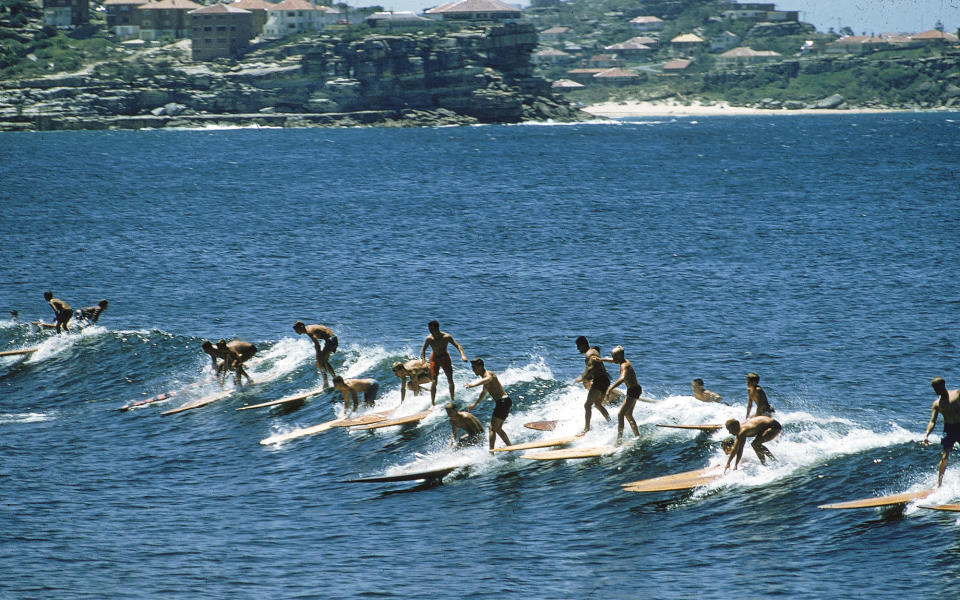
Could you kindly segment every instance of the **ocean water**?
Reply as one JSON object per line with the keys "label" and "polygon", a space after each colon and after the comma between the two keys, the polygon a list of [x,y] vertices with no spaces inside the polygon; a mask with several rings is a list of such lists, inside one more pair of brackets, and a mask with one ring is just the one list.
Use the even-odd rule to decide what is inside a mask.
{"label": "ocean water", "polygon": [[[0,361],[0,598],[690,598],[955,597],[960,571],[960,520],[910,504],[903,510],[821,511],[820,504],[933,486],[940,445],[921,446],[937,375],[958,386],[960,113],[652,119],[556,126],[529,125],[405,130],[355,129],[56,132],[0,135],[0,350],[39,348],[32,355]],[[390,363],[417,355],[432,318],[499,376],[515,405],[504,427],[514,443],[573,433],[582,428],[584,389],[572,382],[584,365],[573,340],[583,334],[604,351],[623,344],[649,400],[634,410],[642,434],[603,458],[543,463],[477,449],[451,451],[447,418],[438,410],[415,426],[364,431],[336,429],[283,444],[261,445],[259,440],[338,417],[342,399],[329,391],[290,409],[235,410],[320,386],[310,342],[291,330],[297,319],[330,325],[341,341],[332,361],[339,374],[380,380],[379,409],[411,414],[429,407],[429,395],[400,397]],[[640,494],[622,491],[622,483],[703,467],[722,460],[722,435],[656,428],[657,423],[717,423],[745,413],[745,373],[756,371],[785,429],[770,447],[778,461],[762,469],[747,448],[741,470],[695,491]],[[219,391],[200,341],[237,337],[260,348],[249,369],[255,381],[202,408],[163,417],[162,412]],[[53,317],[42,296],[47,289],[76,307],[111,301],[99,324],[58,336],[29,325]],[[439,485],[345,483],[351,478],[467,464]],[[960,464],[952,463],[932,502],[960,502]],[[456,402],[462,406],[477,398],[468,364],[455,362]],[[594,429],[574,446],[611,445],[617,427],[594,414]],[[697,376],[727,404],[697,403],[689,390]],[[118,408],[171,390],[175,397],[122,412]],[[524,422],[558,419],[553,434],[526,429]],[[486,424],[494,406],[487,400],[473,412]],[[437,403],[450,400],[442,380]]]}

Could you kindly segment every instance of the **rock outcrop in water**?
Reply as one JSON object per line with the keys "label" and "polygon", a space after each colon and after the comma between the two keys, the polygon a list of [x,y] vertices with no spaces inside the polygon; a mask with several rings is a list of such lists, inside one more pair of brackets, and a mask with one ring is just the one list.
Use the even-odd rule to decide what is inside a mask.
{"label": "rock outcrop in water", "polygon": [[81,73],[0,83],[0,130],[94,129],[253,124],[265,126],[344,126],[368,124],[408,126],[484,123],[511,123],[534,120],[576,121],[589,117],[552,95],[547,81],[534,76],[530,56],[538,41],[533,25],[511,23],[478,27],[447,34],[429,33],[374,35],[351,41],[320,35],[277,46],[254,49],[239,61],[190,62],[186,43],[121,60],[101,63]]}

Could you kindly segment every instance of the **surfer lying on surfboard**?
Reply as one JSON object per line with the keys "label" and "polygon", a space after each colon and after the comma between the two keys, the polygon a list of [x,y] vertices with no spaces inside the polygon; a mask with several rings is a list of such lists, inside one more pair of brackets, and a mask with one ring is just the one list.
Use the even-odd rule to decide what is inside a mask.
{"label": "surfer lying on surfboard", "polygon": [[751,444],[762,465],[766,465],[766,457],[776,461],[773,455],[763,444],[776,438],[782,430],[781,423],[767,416],[756,416],[741,423],[735,419],[726,420],[725,427],[736,439],[725,466],[725,471],[729,469],[731,461],[736,457],[733,467],[736,471],[742,456],[746,437],[755,437]]}

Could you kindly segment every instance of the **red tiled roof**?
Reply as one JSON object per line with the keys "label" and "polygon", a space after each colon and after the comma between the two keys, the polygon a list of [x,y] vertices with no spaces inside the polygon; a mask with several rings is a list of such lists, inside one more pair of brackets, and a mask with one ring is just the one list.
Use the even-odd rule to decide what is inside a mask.
{"label": "red tiled roof", "polygon": [[218,4],[209,5],[189,12],[190,15],[197,14],[251,14],[250,11],[239,8],[229,5],[217,3]]}
{"label": "red tiled roof", "polygon": [[430,9],[424,12],[431,14],[484,12],[488,13],[521,12],[520,8],[505,3],[500,0],[460,0],[459,2],[449,3]]}
{"label": "red tiled roof", "polygon": [[229,5],[231,6],[249,11],[254,10],[268,10],[275,5],[265,0],[237,0]]}
{"label": "red tiled roof", "polygon": [[615,68],[610,68],[594,75],[595,78],[634,78],[638,77],[638,74],[630,70]]}
{"label": "red tiled roof", "polygon": [[201,8],[203,5],[197,3],[190,0],[151,0],[137,7],[140,10],[193,10]]}
{"label": "red tiled roof", "polygon": [[137,5],[146,3],[149,0],[105,0],[102,4],[104,6],[119,5]]}
{"label": "red tiled roof", "polygon": [[669,61],[663,65],[662,70],[683,70],[687,68],[693,61],[689,59],[677,59]]}

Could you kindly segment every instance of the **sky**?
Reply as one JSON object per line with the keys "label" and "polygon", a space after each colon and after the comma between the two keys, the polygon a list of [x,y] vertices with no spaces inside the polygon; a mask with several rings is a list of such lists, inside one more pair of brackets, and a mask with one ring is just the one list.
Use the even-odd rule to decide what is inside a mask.
{"label": "sky", "polygon": [[[779,10],[801,10],[801,20],[815,25],[820,32],[827,32],[831,26],[835,30],[848,26],[857,34],[875,34],[898,31],[912,33],[933,29],[938,20],[942,21],[947,32],[955,33],[960,25],[960,0],[773,0]],[[346,0],[353,5],[381,5],[387,10],[420,12],[424,9],[439,5],[447,0]],[[503,0],[508,3],[523,6],[529,5],[529,0]]]}

